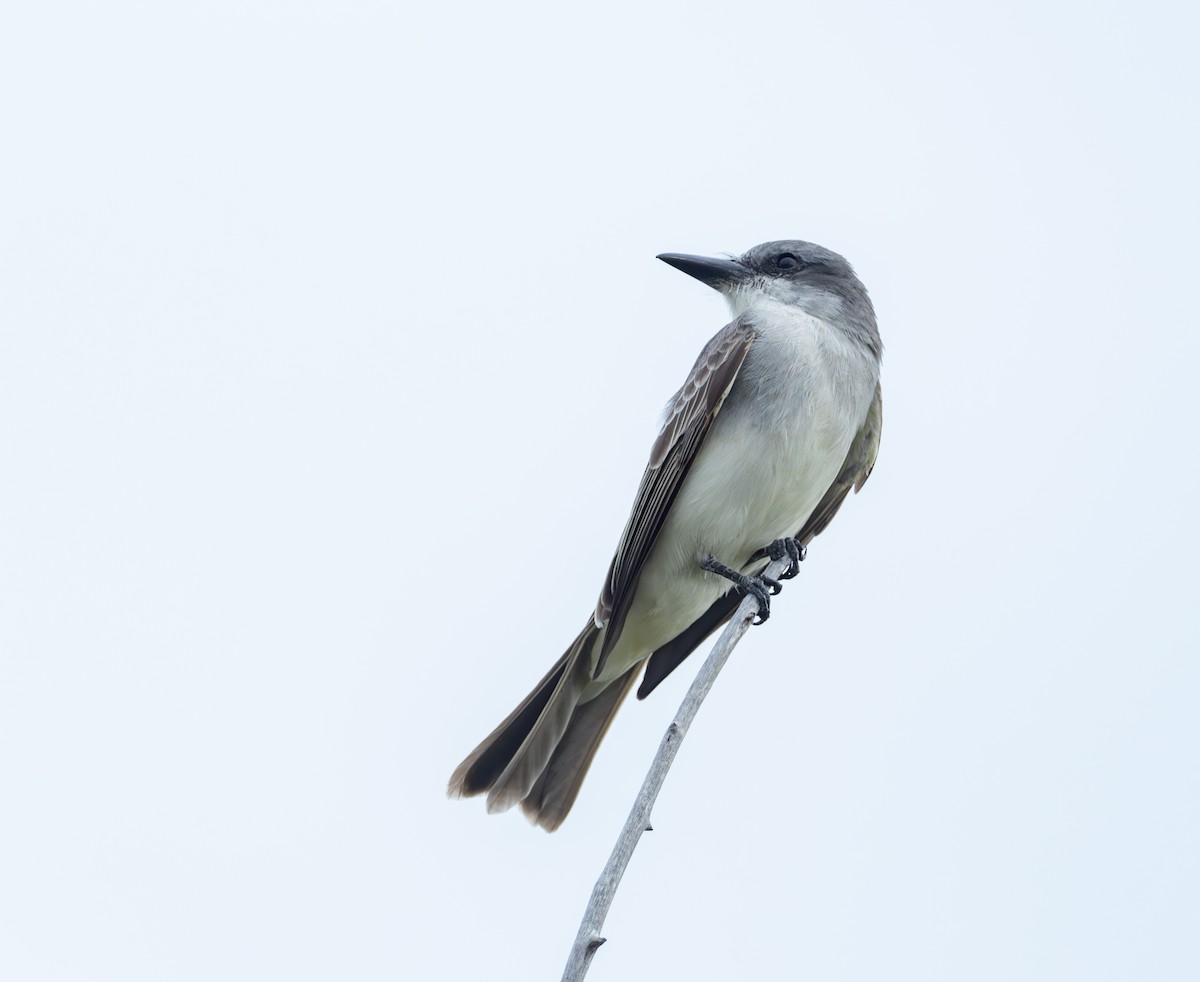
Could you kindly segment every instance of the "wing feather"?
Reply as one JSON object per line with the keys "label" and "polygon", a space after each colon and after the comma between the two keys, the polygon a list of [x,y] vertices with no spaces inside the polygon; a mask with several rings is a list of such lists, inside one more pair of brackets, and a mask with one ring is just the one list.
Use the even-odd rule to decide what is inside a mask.
{"label": "wing feather", "polygon": [[596,624],[607,625],[603,647],[593,673],[598,675],[620,636],[642,570],[673,503],[709,429],[733,383],[757,334],[746,317],[740,317],[718,332],[703,349],[685,383],[669,403],[664,422],[653,448],[629,518],[612,563],[595,612]]}

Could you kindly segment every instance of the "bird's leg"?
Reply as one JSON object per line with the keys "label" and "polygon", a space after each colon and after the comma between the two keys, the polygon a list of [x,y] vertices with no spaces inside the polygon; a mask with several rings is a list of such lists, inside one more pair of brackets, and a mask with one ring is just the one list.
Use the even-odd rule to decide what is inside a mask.
{"label": "bird's leg", "polygon": [[793,538],[787,537],[775,540],[768,548],[767,555],[773,562],[787,556],[790,560],[790,564],[779,576],[780,580],[792,579],[799,573],[799,563],[806,558],[806,548]]}
{"label": "bird's leg", "polygon": [[758,616],[754,623],[762,624],[770,617],[770,597],[779,593],[783,587],[779,581],[762,575],[748,576],[721,563],[710,555],[699,564],[702,569],[730,580],[740,588],[755,597],[758,603]]}

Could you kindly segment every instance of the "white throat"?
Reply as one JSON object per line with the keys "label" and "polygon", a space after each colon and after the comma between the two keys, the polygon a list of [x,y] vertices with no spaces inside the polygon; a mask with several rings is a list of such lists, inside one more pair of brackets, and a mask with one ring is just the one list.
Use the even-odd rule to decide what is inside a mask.
{"label": "white throat", "polygon": [[783,313],[779,308],[786,308],[793,313],[804,313],[834,324],[843,310],[843,303],[840,297],[807,284],[798,284],[771,278],[757,278],[747,283],[741,284],[723,292],[734,319],[745,313],[765,309],[773,309],[776,314]]}

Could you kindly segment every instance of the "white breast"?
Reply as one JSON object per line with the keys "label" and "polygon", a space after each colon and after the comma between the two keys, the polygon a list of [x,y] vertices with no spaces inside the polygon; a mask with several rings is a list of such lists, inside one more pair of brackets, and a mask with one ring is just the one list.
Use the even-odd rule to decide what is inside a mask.
{"label": "white breast", "polygon": [[671,516],[680,540],[677,548],[728,556],[727,564],[741,564],[752,552],[783,536],[795,534],[834,480],[871,406],[879,369],[873,356],[822,320],[778,303],[755,308],[755,325],[759,333],[734,386],[713,425]]}
{"label": "white breast", "polygon": [[643,657],[690,625],[730,584],[700,570],[698,563],[709,554],[731,566],[744,567],[752,553],[782,537],[796,534],[835,479],[868,412],[878,379],[877,359],[822,320],[782,304],[767,302],[752,311],[758,334],[735,383],[704,442],[643,571],[636,597],[610,664],[612,671]]}

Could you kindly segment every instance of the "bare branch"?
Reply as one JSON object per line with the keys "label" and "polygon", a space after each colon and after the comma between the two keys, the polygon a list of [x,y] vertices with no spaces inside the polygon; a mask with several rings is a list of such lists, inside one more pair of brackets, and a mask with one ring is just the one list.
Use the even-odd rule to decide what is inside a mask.
{"label": "bare branch", "polygon": [[[650,830],[650,816],[653,806],[682,740],[726,661],[756,615],[759,606],[753,596],[747,595],[720,636],[691,685],[664,737],[609,859],[595,885],[560,982],[579,982],[584,978],[595,952],[605,941],[600,932],[622,877],[643,832]],[[771,563],[764,572],[767,577],[776,578],[789,567],[790,560],[785,557]]]}

